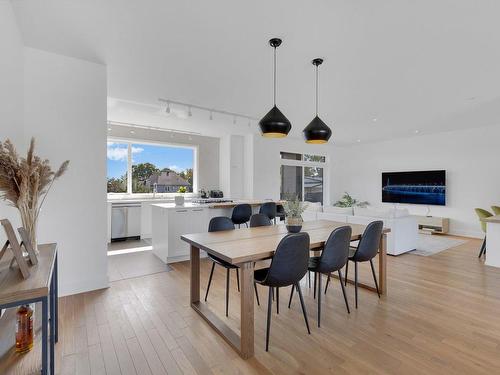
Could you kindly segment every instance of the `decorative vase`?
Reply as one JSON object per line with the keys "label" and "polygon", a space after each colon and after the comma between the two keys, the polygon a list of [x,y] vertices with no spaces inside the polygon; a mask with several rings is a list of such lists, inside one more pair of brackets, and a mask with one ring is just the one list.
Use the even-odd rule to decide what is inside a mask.
{"label": "decorative vase", "polygon": [[31,243],[32,249],[36,252],[37,256],[39,254],[37,246],[37,215],[36,210],[28,209],[23,209],[19,208],[21,219],[22,224],[28,235]]}
{"label": "decorative vase", "polygon": [[177,195],[177,197],[176,195],[174,199],[175,201],[175,205],[178,206],[183,206],[185,201],[184,196],[182,195]]}
{"label": "decorative vase", "polygon": [[303,220],[302,217],[288,217],[287,215],[285,222],[286,227],[289,233],[297,233],[301,231],[302,227]]}

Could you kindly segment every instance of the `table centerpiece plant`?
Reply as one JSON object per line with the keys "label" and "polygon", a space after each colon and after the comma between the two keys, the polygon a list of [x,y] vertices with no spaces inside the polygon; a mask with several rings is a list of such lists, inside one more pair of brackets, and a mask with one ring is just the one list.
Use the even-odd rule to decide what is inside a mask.
{"label": "table centerpiece plant", "polygon": [[289,233],[298,233],[302,228],[303,219],[302,218],[302,214],[307,207],[307,203],[303,202],[296,195],[291,197],[287,198],[283,204],[283,206],[285,213],[285,224]]}
{"label": "table centerpiece plant", "polygon": [[8,139],[2,143],[0,140],[0,197],[10,205],[18,209],[22,224],[28,234],[33,247],[37,252],[37,226],[39,214],[47,196],[54,182],[64,174],[69,164],[69,160],[64,161],[56,171],[52,170],[47,159],[43,159],[35,155],[35,139],[32,137],[26,157],[20,157],[17,152],[12,142]]}

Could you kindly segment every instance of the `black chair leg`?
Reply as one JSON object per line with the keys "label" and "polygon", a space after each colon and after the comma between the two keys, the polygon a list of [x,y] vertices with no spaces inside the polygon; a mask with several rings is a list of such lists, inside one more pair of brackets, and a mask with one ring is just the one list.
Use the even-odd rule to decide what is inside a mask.
{"label": "black chair leg", "polygon": [[276,302],[277,314],[279,314],[279,287],[276,287]]}
{"label": "black chair leg", "polygon": [[215,266],[215,262],[213,262],[211,270],[207,287],[205,298],[205,303],[207,300],[207,299],[209,291],[211,284],[212,279]]}
{"label": "black chair leg", "polygon": [[272,302],[273,288],[269,286],[268,299],[268,305],[267,318],[266,337],[266,352],[268,351],[269,345],[270,326],[271,320],[272,306]]}
{"label": "black chair leg", "polygon": [[311,275],[309,270],[308,273],[308,287],[311,288]]}
{"label": "black chair leg", "polygon": [[342,290],[344,299],[348,313],[350,314],[350,310],[348,302],[346,293],[344,283],[343,285],[342,275],[340,270],[338,270],[338,274],[340,283]]}
{"label": "black chair leg", "polygon": [[373,261],[374,260],[370,259],[370,264],[372,272],[378,296],[380,299],[380,294],[378,286],[378,284],[377,280],[373,263]]}
{"label": "black chair leg", "polygon": [[245,222],[246,227],[248,228],[248,222]]}
{"label": "black chair leg", "polygon": [[349,259],[346,263],[345,279],[345,281],[344,285],[347,286],[348,271]]}
{"label": "black chair leg", "polygon": [[331,273],[328,274],[327,282],[326,284],[324,293],[325,293],[326,295],[327,291],[330,281],[331,277]]}
{"label": "black chair leg", "polygon": [[482,255],[486,253],[486,236],[483,241],[481,246],[480,251],[478,258],[481,258]]}
{"label": "black chair leg", "polygon": [[260,304],[258,292],[256,283],[254,281],[254,287],[257,303],[257,305],[260,306]]}
{"label": "black chair leg", "polygon": [[300,284],[298,282],[296,285],[297,292],[298,291],[302,309],[303,314],[307,329],[309,334],[311,333],[310,330],[307,315],[306,308],[304,302],[302,293],[300,288]]}
{"label": "black chair leg", "polygon": [[358,262],[354,262],[355,270],[355,304],[356,310],[358,307]]}
{"label": "black chair leg", "polygon": [[230,276],[230,270],[228,267],[226,274],[226,318],[228,315],[228,310],[229,298],[229,294]]}
{"label": "black chair leg", "polygon": [[238,293],[239,291],[240,293],[240,287],[239,274],[239,270],[240,269],[236,268],[237,284]]}
{"label": "black chair leg", "polygon": [[322,285],[321,287],[322,281],[322,274],[318,272],[318,309],[317,313],[318,317],[318,323],[317,321],[318,327],[318,328],[320,327],[321,313],[321,297]]}
{"label": "black chair leg", "polygon": [[291,306],[292,298],[293,298],[293,294],[295,290],[295,285],[292,285],[291,293],[290,294],[288,308],[292,307]]}
{"label": "black chair leg", "polygon": [[316,296],[317,280],[317,274],[318,273],[314,272],[314,286],[313,297],[315,300]]}

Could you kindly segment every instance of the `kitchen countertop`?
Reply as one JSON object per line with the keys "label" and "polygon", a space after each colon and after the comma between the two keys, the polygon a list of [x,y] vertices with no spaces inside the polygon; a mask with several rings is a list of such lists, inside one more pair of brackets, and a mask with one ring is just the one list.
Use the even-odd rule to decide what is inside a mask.
{"label": "kitchen countertop", "polygon": [[[236,200],[232,202],[211,203],[203,204],[187,202],[186,201],[184,205],[180,206],[175,205],[175,203],[162,203],[154,204],[154,206],[166,209],[192,208],[198,208],[196,207],[205,208],[231,208],[239,204],[247,203],[253,206],[257,206],[270,201],[268,200]],[[273,201],[279,203],[283,201]]]}

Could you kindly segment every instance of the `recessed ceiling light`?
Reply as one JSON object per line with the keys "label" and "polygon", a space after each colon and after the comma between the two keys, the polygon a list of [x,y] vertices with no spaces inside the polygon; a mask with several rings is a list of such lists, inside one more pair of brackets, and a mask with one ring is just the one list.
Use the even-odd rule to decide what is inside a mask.
{"label": "recessed ceiling light", "polygon": [[108,130],[109,131],[113,130],[109,127]]}
{"label": "recessed ceiling light", "polygon": [[415,130],[414,133],[417,134],[419,133],[419,130]]}
{"label": "recessed ceiling light", "polygon": [[377,122],[377,118],[373,118],[372,120],[373,122]]}
{"label": "recessed ceiling light", "polygon": [[361,141],[361,139],[357,139],[357,142],[360,143]]}
{"label": "recessed ceiling light", "polygon": [[133,134],[136,132],[133,130],[131,130],[130,133]]}

